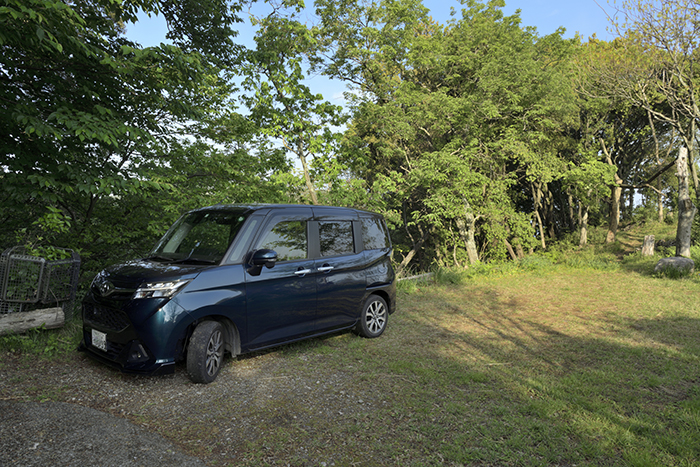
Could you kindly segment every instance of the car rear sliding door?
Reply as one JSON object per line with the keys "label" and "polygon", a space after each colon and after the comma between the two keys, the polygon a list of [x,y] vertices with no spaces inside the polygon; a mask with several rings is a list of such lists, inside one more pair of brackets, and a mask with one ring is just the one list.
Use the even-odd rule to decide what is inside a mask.
{"label": "car rear sliding door", "polygon": [[318,219],[311,223],[311,231],[318,235],[318,248],[313,250],[315,257],[315,267],[317,271],[317,326],[321,331],[346,327],[356,321],[358,317],[366,289],[366,282],[363,257],[362,253],[358,253],[355,240],[357,227],[357,223],[347,218],[336,218],[328,216]]}

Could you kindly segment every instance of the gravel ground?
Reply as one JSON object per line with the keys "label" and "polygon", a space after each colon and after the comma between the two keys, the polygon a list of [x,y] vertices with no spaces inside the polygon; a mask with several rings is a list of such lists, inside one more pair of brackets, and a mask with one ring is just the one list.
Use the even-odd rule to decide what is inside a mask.
{"label": "gravel ground", "polygon": [[204,462],[184,454],[163,437],[149,432],[119,417],[79,405],[59,402],[0,402],[0,410],[2,421],[0,425],[0,466],[75,466],[79,465],[122,466],[128,465],[149,466],[205,466]]}
{"label": "gravel ground", "polygon": [[[332,445],[345,443],[343,439],[329,439],[327,427],[338,420],[352,429],[353,424],[364,423],[385,400],[366,397],[366,383],[355,381],[351,363],[347,369],[324,366],[324,353],[305,349],[302,345],[234,360],[228,359],[216,381],[208,385],[193,384],[189,381],[183,364],[176,366],[175,375],[148,377],[123,374],[94,361],[82,353],[75,352],[63,360],[35,358],[9,353],[0,356],[0,465],[146,465],[151,466],[256,464],[256,460],[281,465],[335,465]],[[347,334],[313,342],[317,346],[344,346],[357,337]],[[272,438],[275,444],[270,458],[265,458],[265,440]],[[377,459],[367,458],[368,465],[376,465]]]}

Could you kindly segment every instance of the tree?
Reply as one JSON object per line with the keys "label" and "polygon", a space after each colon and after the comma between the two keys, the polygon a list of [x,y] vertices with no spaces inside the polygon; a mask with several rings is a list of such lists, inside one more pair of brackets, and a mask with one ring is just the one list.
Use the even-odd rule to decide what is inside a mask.
{"label": "tree", "polygon": [[[349,83],[356,91],[346,147],[354,147],[354,168],[360,178],[366,179],[375,199],[395,224],[398,249],[403,255],[402,268],[417,259],[424,269],[433,256],[444,263],[477,262],[480,254],[490,258],[517,257],[515,250],[534,247],[531,214],[545,207],[524,199],[522,187],[536,186],[543,192],[566,165],[558,156],[565,138],[561,136],[567,124],[575,119],[576,111],[563,66],[574,42],[562,40],[560,33],[539,39],[534,31],[521,29],[518,16],[503,17],[499,0],[484,5],[469,1],[461,17],[444,28],[431,20],[421,3],[409,0],[363,4],[351,7],[342,2],[320,3],[320,40],[326,47],[324,61],[318,65],[325,73]],[[530,212],[521,210],[529,204]]]}
{"label": "tree", "polygon": [[592,38],[582,48],[576,59],[577,80],[576,84],[586,128],[584,139],[591,142],[588,146],[600,153],[604,162],[615,169],[610,187],[610,207],[607,240],[608,244],[614,241],[621,215],[621,198],[623,190],[648,189],[661,190],[652,186],[652,182],[673,165],[673,158],[669,164],[668,157],[663,157],[660,144],[661,139],[668,140],[666,136],[673,133],[673,126],[664,121],[656,121],[652,115],[664,110],[665,103],[661,101],[649,106],[640,105],[623,92],[621,82],[637,80],[638,84],[648,78],[650,55],[648,50],[636,46],[626,38],[618,38],[609,43]]}
{"label": "tree", "polygon": [[309,162],[310,157],[334,153],[340,134],[332,129],[342,126],[346,120],[341,107],[327,102],[321,94],[314,94],[304,82],[306,75],[304,59],[315,49],[314,39],[308,28],[294,18],[300,7],[293,7],[291,14],[277,8],[265,17],[251,19],[258,30],[255,36],[256,48],[245,53],[245,62],[240,71],[244,78],[242,88],[250,93],[243,96],[242,100],[250,111],[250,119],[258,125],[262,133],[280,141],[287,151],[295,155],[301,164],[305,184],[312,204],[318,204],[318,197]]}
{"label": "tree", "polygon": [[[149,0],[88,0],[71,3],[55,0],[1,1],[0,6],[0,199],[0,248],[22,243],[43,242],[80,250],[83,274],[90,274],[110,263],[146,254],[159,236],[185,209],[220,202],[284,201],[284,185],[273,180],[278,172],[289,170],[284,156],[260,136],[258,128],[236,111],[232,99],[233,85],[221,68],[232,69],[240,59],[240,48],[232,42],[239,4],[221,0],[160,2]],[[145,48],[123,37],[123,23],[136,20],[139,9],[149,14],[165,14],[172,44]]]}
{"label": "tree", "polygon": [[[673,127],[692,157],[694,153],[694,143],[697,123],[700,118],[700,103],[697,91],[700,81],[697,62],[697,50],[700,43],[700,5],[694,0],[677,0],[673,2],[654,2],[646,0],[631,0],[623,3],[624,22],[617,22],[615,26],[630,50],[642,50],[647,58],[636,65],[637,72],[630,75],[618,75],[616,93],[635,105],[639,106],[651,114],[655,120]],[[682,244],[679,248],[683,251],[689,251],[691,233],[678,231],[677,241]],[[688,156],[689,168],[697,197],[700,192],[695,162]],[[679,203],[679,218],[694,215],[695,210],[684,211],[686,203]],[[684,228],[690,229],[693,222],[683,222]]]}

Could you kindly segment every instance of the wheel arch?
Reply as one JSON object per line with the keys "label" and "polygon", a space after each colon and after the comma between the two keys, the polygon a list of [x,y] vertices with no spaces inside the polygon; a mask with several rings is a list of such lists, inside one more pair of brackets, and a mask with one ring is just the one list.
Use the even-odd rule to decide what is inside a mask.
{"label": "wheel arch", "polygon": [[224,332],[224,347],[225,351],[230,353],[234,357],[241,353],[241,345],[240,334],[237,326],[233,321],[226,317],[218,315],[210,315],[194,321],[190,325],[187,332],[187,343],[189,346],[189,341],[195,328],[201,323],[207,321],[217,321],[222,325]]}
{"label": "wheel arch", "polygon": [[362,305],[363,307],[372,296],[372,295],[376,295],[382,298],[386,303],[390,314],[392,313],[394,308],[393,304],[393,300],[388,292],[382,289],[377,289],[375,290],[370,290],[364,300]]}

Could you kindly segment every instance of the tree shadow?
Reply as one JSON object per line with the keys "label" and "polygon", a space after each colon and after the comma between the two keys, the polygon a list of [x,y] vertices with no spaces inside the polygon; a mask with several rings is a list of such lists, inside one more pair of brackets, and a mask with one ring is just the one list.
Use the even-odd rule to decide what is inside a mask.
{"label": "tree shadow", "polygon": [[[529,432],[530,454],[541,451],[538,442],[560,453],[570,451],[573,445],[593,462],[633,463],[648,458],[654,463],[681,463],[685,460],[700,458],[700,441],[696,437],[700,412],[700,371],[697,364],[700,360],[700,318],[678,317],[626,319],[600,316],[586,329],[587,313],[572,311],[568,316],[539,314],[534,310],[524,312],[517,300],[484,296],[479,311],[470,310],[467,305],[444,299],[435,304],[448,318],[437,314],[417,317],[425,336],[439,334],[444,341],[455,343],[449,356],[425,342],[432,355],[425,358],[442,360],[451,371],[456,371],[453,362],[462,358],[464,374],[478,370],[484,373],[495,391],[508,395],[499,404],[506,404],[505,416],[497,407],[481,409],[485,416],[506,424],[515,425],[510,436],[519,436],[531,426],[539,427],[542,432],[566,437],[548,439]],[[581,461],[580,454],[572,454],[569,462]],[[463,452],[465,457],[452,459],[463,462],[473,459]],[[454,347],[463,353],[455,358]],[[523,422],[522,416],[532,421]]]}

